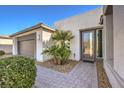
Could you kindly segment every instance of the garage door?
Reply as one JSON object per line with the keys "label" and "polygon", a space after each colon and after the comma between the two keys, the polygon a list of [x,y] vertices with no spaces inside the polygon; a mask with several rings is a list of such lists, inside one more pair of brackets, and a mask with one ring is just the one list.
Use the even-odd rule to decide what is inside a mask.
{"label": "garage door", "polygon": [[20,56],[21,55],[35,58],[35,36],[34,35],[30,35],[28,36],[22,37],[17,40],[19,40],[18,43],[19,46],[18,47],[19,52],[18,50]]}

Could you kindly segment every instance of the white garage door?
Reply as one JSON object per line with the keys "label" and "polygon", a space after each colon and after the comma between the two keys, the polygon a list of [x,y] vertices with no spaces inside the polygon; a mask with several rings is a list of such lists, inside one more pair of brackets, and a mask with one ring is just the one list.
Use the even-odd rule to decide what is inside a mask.
{"label": "white garage door", "polygon": [[21,55],[35,58],[35,49],[36,51],[35,46],[35,35],[31,35],[29,36],[21,37],[18,42],[18,46],[19,44],[18,49],[19,55]]}
{"label": "white garage door", "polygon": [[35,40],[30,40],[28,41],[20,41],[19,44],[19,54],[22,55],[32,57],[36,56],[35,55]]}

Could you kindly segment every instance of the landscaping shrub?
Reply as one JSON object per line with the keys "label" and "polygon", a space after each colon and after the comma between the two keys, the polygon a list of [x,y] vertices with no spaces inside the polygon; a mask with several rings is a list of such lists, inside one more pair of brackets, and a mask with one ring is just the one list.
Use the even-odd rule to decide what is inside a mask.
{"label": "landscaping shrub", "polygon": [[0,56],[4,55],[6,53],[2,50],[0,50]]}
{"label": "landscaping shrub", "polygon": [[56,30],[52,35],[51,40],[52,38],[53,45],[50,46],[44,50],[43,50],[42,54],[46,54],[50,55],[54,57],[54,63],[63,65],[64,64],[66,63],[69,58],[69,57],[71,54],[70,45],[70,41],[75,37],[71,34],[73,33],[69,31],[62,31]]}
{"label": "landscaping shrub", "polygon": [[28,88],[33,87],[35,80],[36,74],[36,70],[35,61],[32,59],[27,57],[19,56],[15,56],[11,57],[0,59],[0,87],[5,88]]}

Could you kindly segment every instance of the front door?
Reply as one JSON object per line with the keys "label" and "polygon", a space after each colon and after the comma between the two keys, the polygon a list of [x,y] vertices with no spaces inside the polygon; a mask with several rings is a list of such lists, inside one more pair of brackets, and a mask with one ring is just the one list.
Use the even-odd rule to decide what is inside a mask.
{"label": "front door", "polygon": [[95,31],[83,31],[82,34],[82,57],[83,61],[88,61],[93,62],[95,58]]}

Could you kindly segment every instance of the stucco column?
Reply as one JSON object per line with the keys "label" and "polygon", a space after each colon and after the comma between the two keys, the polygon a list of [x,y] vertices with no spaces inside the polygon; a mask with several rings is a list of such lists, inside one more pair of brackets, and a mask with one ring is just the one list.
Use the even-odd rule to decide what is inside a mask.
{"label": "stucco column", "polygon": [[37,31],[36,34],[36,60],[40,62],[43,62],[43,58],[42,51],[43,47],[42,42],[42,31]]}
{"label": "stucco column", "polygon": [[104,62],[109,63],[112,67],[113,65],[113,18],[112,14],[110,15],[108,15],[104,16],[104,23],[103,36],[103,50],[104,48],[103,52]]}
{"label": "stucco column", "polygon": [[12,53],[13,55],[17,55],[18,53],[17,46],[18,48],[17,43],[17,38],[15,36],[13,39],[13,44]]}
{"label": "stucco column", "polygon": [[103,39],[102,46],[103,44],[102,48],[103,46],[103,56],[104,62],[105,62],[107,54],[106,56],[106,39],[107,41],[106,36],[106,29],[107,31],[106,26],[106,17],[104,16],[103,31],[102,35]]}

